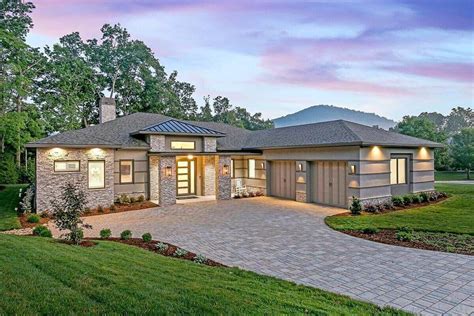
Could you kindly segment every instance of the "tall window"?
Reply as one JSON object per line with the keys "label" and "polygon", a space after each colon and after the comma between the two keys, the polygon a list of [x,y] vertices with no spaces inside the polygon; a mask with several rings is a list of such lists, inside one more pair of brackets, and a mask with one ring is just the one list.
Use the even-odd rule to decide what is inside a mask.
{"label": "tall window", "polygon": [[248,159],[248,178],[254,178],[256,177],[255,166],[255,159]]}
{"label": "tall window", "polygon": [[94,189],[105,188],[105,161],[99,161],[101,160],[93,161],[88,161],[88,186],[90,189]]}
{"label": "tall window", "polygon": [[231,159],[231,167],[230,165],[231,171],[230,170],[231,175],[231,178],[234,178],[235,177],[234,172],[234,159]]}
{"label": "tall window", "polygon": [[133,183],[134,177],[133,179],[134,165],[133,160],[121,160],[120,163],[120,183]]}
{"label": "tall window", "polygon": [[405,158],[392,158],[390,161],[390,180],[391,184],[406,184],[407,182],[407,159]]}
{"label": "tall window", "polygon": [[171,149],[176,150],[194,150],[195,148],[195,142],[193,141],[171,141]]}

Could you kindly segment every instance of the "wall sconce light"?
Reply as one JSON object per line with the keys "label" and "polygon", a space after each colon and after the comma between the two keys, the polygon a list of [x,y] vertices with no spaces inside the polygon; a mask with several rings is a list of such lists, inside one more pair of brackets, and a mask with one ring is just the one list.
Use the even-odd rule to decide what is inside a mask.
{"label": "wall sconce light", "polygon": [[349,174],[353,175],[356,174],[357,169],[355,164],[351,164],[350,167]]}
{"label": "wall sconce light", "polygon": [[193,159],[193,155],[189,154],[190,155],[187,155],[188,160],[192,160]]}
{"label": "wall sconce light", "polygon": [[167,166],[166,168],[165,166],[165,176],[167,177],[171,177],[172,175],[172,168],[171,166]]}
{"label": "wall sconce light", "polygon": [[299,163],[298,166],[298,171],[301,171],[299,172],[303,171],[303,167],[302,163]]}
{"label": "wall sconce light", "polygon": [[260,166],[261,164],[261,169],[265,169],[265,164],[266,163],[262,162],[261,162]]}
{"label": "wall sconce light", "polygon": [[224,175],[229,175],[229,165],[225,164],[224,166],[223,164],[222,173]]}
{"label": "wall sconce light", "polygon": [[53,148],[51,152],[51,156],[54,156],[52,157],[57,158],[61,156],[62,150],[63,149],[57,148]]}

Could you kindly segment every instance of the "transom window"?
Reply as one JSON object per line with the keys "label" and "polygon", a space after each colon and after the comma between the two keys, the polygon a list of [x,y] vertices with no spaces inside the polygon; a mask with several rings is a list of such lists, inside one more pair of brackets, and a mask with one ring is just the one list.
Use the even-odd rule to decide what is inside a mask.
{"label": "transom window", "polygon": [[391,158],[390,163],[390,183],[393,184],[406,184],[407,182],[407,158]]}
{"label": "transom window", "polygon": [[134,164],[133,160],[121,160],[120,163],[120,183],[133,183],[133,180]]}
{"label": "transom window", "polygon": [[195,148],[195,142],[193,141],[171,141],[171,149],[178,150],[194,150]]}
{"label": "transom window", "polygon": [[96,189],[105,188],[105,161],[101,160],[90,160],[92,161],[88,161],[88,187],[91,189]]}
{"label": "transom window", "polygon": [[255,164],[255,159],[248,159],[248,178],[254,178],[256,177]]}
{"label": "transom window", "polygon": [[76,172],[80,171],[80,161],[78,160],[69,160],[67,161],[55,161],[54,164],[54,171],[57,172]]}

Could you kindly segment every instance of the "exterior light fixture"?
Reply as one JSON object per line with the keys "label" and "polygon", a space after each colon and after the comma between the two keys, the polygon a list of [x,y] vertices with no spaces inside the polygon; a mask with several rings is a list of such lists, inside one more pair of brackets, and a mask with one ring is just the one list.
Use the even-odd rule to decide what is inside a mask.
{"label": "exterior light fixture", "polygon": [[229,165],[225,164],[224,166],[223,164],[222,173],[224,175],[229,175]]}
{"label": "exterior light fixture", "polygon": [[261,162],[260,166],[261,164],[261,169],[265,169],[265,164],[266,163],[262,162]]}
{"label": "exterior light fixture", "polygon": [[193,155],[190,154],[187,156],[188,160],[192,160],[194,158]]}
{"label": "exterior light fixture", "polygon": [[172,168],[171,166],[167,166],[166,168],[165,166],[165,176],[167,177],[171,177],[172,175]]}
{"label": "exterior light fixture", "polygon": [[61,153],[63,151],[59,148],[53,148],[51,152],[51,155],[56,158],[61,156]]}
{"label": "exterior light fixture", "polygon": [[350,168],[349,174],[353,174],[352,175],[356,174],[357,168],[355,164],[351,164],[350,167]]}
{"label": "exterior light fixture", "polygon": [[299,163],[298,166],[298,171],[301,171],[299,172],[303,171],[303,167],[302,163]]}

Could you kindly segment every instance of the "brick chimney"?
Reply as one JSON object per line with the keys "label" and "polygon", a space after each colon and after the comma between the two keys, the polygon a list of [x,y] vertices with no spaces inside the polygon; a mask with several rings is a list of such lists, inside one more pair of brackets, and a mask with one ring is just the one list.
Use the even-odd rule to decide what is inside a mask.
{"label": "brick chimney", "polygon": [[99,123],[101,124],[108,121],[114,120],[116,117],[116,106],[115,99],[113,98],[102,97],[99,101]]}

